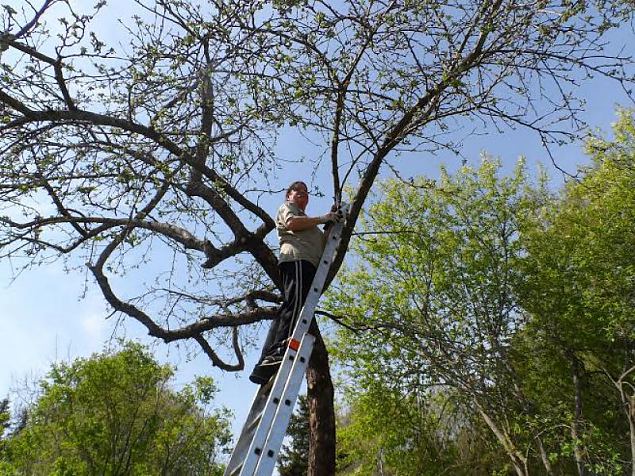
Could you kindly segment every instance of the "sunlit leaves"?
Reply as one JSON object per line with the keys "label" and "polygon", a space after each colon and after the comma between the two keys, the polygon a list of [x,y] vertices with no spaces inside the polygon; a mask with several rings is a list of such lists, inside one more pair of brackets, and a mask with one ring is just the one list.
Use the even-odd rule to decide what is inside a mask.
{"label": "sunlit leaves", "polygon": [[[511,176],[501,177],[499,162],[486,158],[478,169],[463,168],[453,175],[443,171],[437,183],[420,178],[409,183],[396,180],[381,184],[381,198],[370,207],[360,237],[353,243],[360,265],[341,276],[341,284],[329,303],[333,311],[360,331],[342,330],[333,351],[342,361],[353,383],[353,405],[373,405],[375,400],[383,403],[416,400],[419,406],[415,414],[427,421],[422,428],[412,421],[402,431],[423,431],[416,444],[390,425],[390,433],[401,443],[393,445],[379,435],[389,424],[375,426],[354,408],[353,426],[343,431],[354,439],[354,427],[376,432],[368,453],[350,451],[371,464],[379,451],[398,468],[400,458],[415,458],[428,450],[433,458],[448,458],[445,464],[459,464],[455,451],[470,439],[475,426],[481,426],[489,445],[496,444],[493,429],[470,410],[478,403],[502,435],[517,444],[530,436],[520,421],[510,428],[506,422],[523,409],[522,396],[514,392],[516,381],[509,355],[513,337],[523,322],[514,295],[514,289],[522,280],[518,265],[523,252],[520,234],[530,213],[542,205],[546,193],[541,187],[531,185],[521,161]],[[491,452],[488,458],[518,458],[508,446],[506,451]],[[452,412],[434,417],[440,406],[456,406]],[[413,474],[427,467],[423,462],[414,463]],[[442,438],[437,435],[446,430],[453,435]]]}
{"label": "sunlit leaves", "polygon": [[36,474],[86,474],[100,472],[112,474],[172,474],[183,471],[189,474],[217,474],[220,470],[219,461],[220,451],[228,442],[228,425],[226,412],[209,408],[217,389],[210,378],[202,378],[178,391],[169,388],[174,370],[158,364],[146,350],[135,344],[126,344],[119,352],[108,352],[67,364],[54,365],[46,378],[40,382],[41,394],[28,411],[26,426],[6,440],[2,457],[15,471]]}

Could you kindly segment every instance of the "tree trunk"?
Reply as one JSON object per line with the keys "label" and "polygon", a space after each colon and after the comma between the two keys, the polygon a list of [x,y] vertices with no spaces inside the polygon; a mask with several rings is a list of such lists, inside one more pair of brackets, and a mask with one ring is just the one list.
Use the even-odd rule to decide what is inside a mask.
{"label": "tree trunk", "polygon": [[[629,395],[626,390],[624,381],[631,373],[635,371],[635,365],[622,374],[617,381],[612,377],[610,372],[605,369],[603,370],[608,378],[618,390],[629,425],[630,437],[631,461],[631,475],[635,476],[635,394]],[[628,384],[628,391],[632,391],[632,386]]]}
{"label": "tree trunk", "polygon": [[627,407],[629,426],[630,432],[631,458],[631,475],[635,476],[635,395],[626,397],[628,403]]}
{"label": "tree trunk", "polygon": [[315,344],[307,371],[307,397],[309,409],[309,447],[308,476],[330,476],[335,474],[335,425],[334,402],[334,389],[330,373],[328,354],[320,332],[314,320],[311,326],[311,332],[316,338]]}
{"label": "tree trunk", "polygon": [[553,472],[549,459],[541,439],[539,436],[537,439],[538,447],[542,462],[548,476],[552,476]]}
{"label": "tree trunk", "polygon": [[528,476],[528,472],[526,466],[526,458],[517,449],[507,434],[497,426],[492,418],[487,414],[482,406],[476,401],[475,402],[476,406],[480,414],[488,426],[492,431],[504,449],[510,459],[515,471],[518,476]]}
{"label": "tree trunk", "polygon": [[583,453],[579,443],[579,426],[582,416],[582,401],[580,375],[579,363],[577,359],[573,358],[572,361],[572,374],[575,396],[575,411],[573,421],[571,427],[571,435],[574,447],[574,456],[579,476],[586,476],[586,470],[584,462]]}

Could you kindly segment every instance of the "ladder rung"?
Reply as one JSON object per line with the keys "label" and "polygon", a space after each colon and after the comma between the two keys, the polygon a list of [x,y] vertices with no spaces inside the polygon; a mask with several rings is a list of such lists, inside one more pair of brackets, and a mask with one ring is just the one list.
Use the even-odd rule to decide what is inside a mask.
{"label": "ladder rung", "polygon": [[231,475],[229,476],[233,476],[238,475],[244,464],[245,463],[241,463],[234,469],[229,473]]}
{"label": "ladder rung", "polygon": [[250,431],[256,426],[257,426],[260,421],[261,420],[264,413],[264,411],[262,411],[250,422],[248,423],[246,427],[246,431]]}
{"label": "ladder rung", "polygon": [[263,386],[261,388],[259,391],[260,398],[264,398],[266,401],[266,399],[271,392],[275,379],[275,375],[274,377],[270,378],[268,382]]}

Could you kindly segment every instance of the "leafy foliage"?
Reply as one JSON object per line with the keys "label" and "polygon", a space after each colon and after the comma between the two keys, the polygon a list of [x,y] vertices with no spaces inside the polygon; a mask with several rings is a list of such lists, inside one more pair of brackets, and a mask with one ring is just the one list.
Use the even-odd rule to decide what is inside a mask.
{"label": "leafy foliage", "polygon": [[[509,426],[507,418],[512,411],[523,413],[524,398],[513,390],[517,384],[508,353],[513,334],[523,324],[523,316],[517,312],[513,291],[522,279],[518,265],[522,250],[518,237],[528,213],[543,204],[544,192],[529,187],[524,166],[520,163],[511,177],[497,179],[499,164],[487,158],[478,170],[464,168],[455,177],[445,173],[437,185],[421,179],[410,185],[397,181],[384,182],[382,200],[370,208],[363,235],[355,244],[355,252],[364,258],[356,269],[346,273],[337,292],[331,294],[332,312],[348,317],[351,326],[361,328],[360,332],[341,331],[339,349],[347,349],[340,355],[350,367],[350,374],[366,393],[361,397],[365,403],[388,391],[388,402],[397,402],[400,407],[417,402],[414,421],[434,422],[443,400],[454,414],[435,423],[446,437],[436,442],[436,459],[447,457],[457,451],[458,435],[485,423],[476,415],[485,414],[491,431],[505,442],[522,441],[527,437],[522,429]],[[394,435],[396,442],[381,446],[386,461],[408,461],[401,453],[418,454],[407,442],[415,441],[406,435],[413,427],[405,425],[407,429]],[[521,465],[525,464],[511,442],[505,450]],[[412,471],[422,471],[425,466],[414,465]],[[422,424],[417,434],[427,432]],[[492,444],[486,439],[478,444]],[[426,435],[434,442],[437,437]],[[369,414],[378,415],[379,409]]]}
{"label": "leafy foliage", "polygon": [[10,416],[9,402],[8,398],[4,398],[6,399],[0,400],[0,440],[4,435],[5,431],[9,428]]}
{"label": "leafy foliage", "polygon": [[338,435],[338,474],[345,475],[389,474],[410,475],[437,475],[446,472],[459,475],[489,475],[498,465],[491,459],[504,460],[504,455],[491,450],[495,444],[488,436],[487,428],[479,427],[477,421],[469,421],[469,416],[462,416],[448,396],[440,393],[431,396],[424,391],[413,390],[406,395],[393,390],[376,385],[358,392],[352,391],[348,394],[346,411],[340,416]]}
{"label": "leafy foliage", "polygon": [[478,170],[462,169],[454,176],[444,175],[438,184],[421,179],[409,184],[393,180],[382,185],[382,199],[370,208],[360,236],[355,242],[355,253],[364,259],[343,275],[338,289],[330,293],[330,311],[346,319],[349,329],[342,329],[333,350],[345,367],[348,380],[347,413],[339,425],[341,474],[377,474],[380,470],[396,474],[429,474],[452,468],[453,473],[480,474],[624,474],[635,460],[633,405],[635,401],[635,361],[633,308],[635,292],[635,264],[631,246],[635,241],[635,122],[630,112],[620,111],[613,142],[596,137],[586,144],[594,163],[585,169],[581,180],[569,182],[560,195],[549,193],[544,182],[531,186],[521,165],[510,177],[497,177],[498,163],[487,159]]}
{"label": "leafy foliage", "polygon": [[[528,255],[522,264],[526,280],[520,290],[523,307],[532,315],[525,336],[531,342],[522,349],[534,358],[517,366],[527,372],[528,392],[536,393],[535,400],[543,405],[541,412],[553,419],[555,412],[562,411],[569,416],[568,428],[580,427],[574,439],[562,444],[566,454],[576,449],[584,463],[598,473],[619,474],[624,464],[624,455],[630,453],[635,460],[635,448],[622,435],[635,430],[630,412],[635,360],[634,334],[635,322],[632,311],[634,302],[635,264],[632,248],[635,237],[635,161],[634,120],[631,112],[621,111],[614,129],[615,137],[612,142],[597,137],[587,142],[587,150],[594,162],[581,181],[570,183],[558,205],[536,219],[536,225],[526,236]],[[577,405],[584,409],[584,415],[575,415],[570,396],[577,392]],[[598,451],[603,458],[585,457]],[[576,389],[574,378],[580,381]]]}
{"label": "leafy foliage", "polygon": [[211,378],[203,378],[177,392],[168,387],[174,372],[170,367],[159,365],[143,347],[128,342],[119,352],[105,352],[86,359],[79,359],[69,364],[55,364],[45,379],[40,382],[41,394],[29,410],[26,426],[18,433],[5,440],[4,461],[19,474],[113,474],[223,474],[218,459],[229,440],[229,426],[226,411],[209,409],[216,390]]}

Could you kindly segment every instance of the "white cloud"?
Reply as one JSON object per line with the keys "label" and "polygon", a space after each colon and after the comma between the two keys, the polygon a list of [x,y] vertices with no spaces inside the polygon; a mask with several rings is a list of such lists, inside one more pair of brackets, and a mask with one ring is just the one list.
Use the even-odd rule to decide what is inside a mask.
{"label": "white cloud", "polygon": [[88,344],[87,346],[93,348],[100,347],[108,337],[107,333],[108,327],[109,327],[105,318],[104,313],[91,313],[81,318],[80,323],[81,328],[84,334],[82,341]]}

